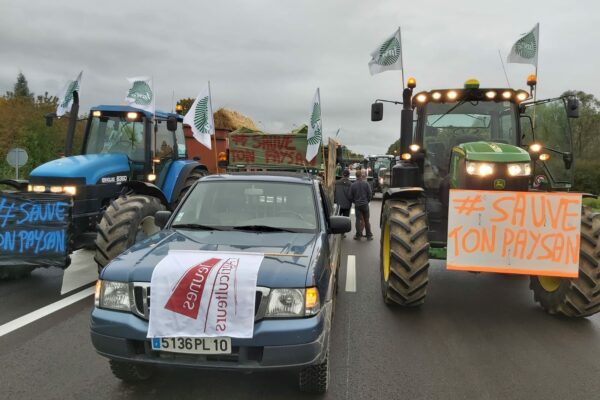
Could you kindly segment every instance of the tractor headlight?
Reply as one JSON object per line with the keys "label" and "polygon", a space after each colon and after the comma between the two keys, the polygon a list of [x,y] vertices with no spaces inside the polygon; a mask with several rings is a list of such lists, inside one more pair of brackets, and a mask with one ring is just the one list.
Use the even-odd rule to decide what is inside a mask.
{"label": "tractor headlight", "polygon": [[99,280],[96,286],[95,303],[97,307],[102,308],[120,311],[131,311],[129,288],[129,284],[125,282],[117,282],[113,281]]}
{"label": "tractor headlight", "polygon": [[531,175],[531,167],[530,163],[512,163],[507,165],[508,174],[511,176],[527,176]]}
{"label": "tractor headlight", "polygon": [[494,164],[490,163],[480,162],[474,162],[466,161],[466,170],[469,175],[488,176],[494,174]]}
{"label": "tractor headlight", "polygon": [[309,316],[317,314],[320,309],[320,304],[318,290],[314,287],[303,289],[288,288],[282,289],[272,289],[269,296],[269,301],[265,317],[278,318],[288,318]]}

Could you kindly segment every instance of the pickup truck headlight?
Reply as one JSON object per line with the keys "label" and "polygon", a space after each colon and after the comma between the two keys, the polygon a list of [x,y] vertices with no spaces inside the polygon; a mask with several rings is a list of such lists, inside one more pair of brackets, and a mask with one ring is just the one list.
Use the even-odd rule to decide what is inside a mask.
{"label": "pickup truck headlight", "polygon": [[312,287],[304,289],[272,289],[269,296],[269,301],[265,317],[269,318],[289,318],[309,316],[317,314],[320,309],[320,302],[318,292],[316,288]]}
{"label": "pickup truck headlight", "polygon": [[96,285],[95,302],[96,307],[128,312],[131,310],[130,297],[129,284],[125,282],[117,282],[113,281],[99,280]]}

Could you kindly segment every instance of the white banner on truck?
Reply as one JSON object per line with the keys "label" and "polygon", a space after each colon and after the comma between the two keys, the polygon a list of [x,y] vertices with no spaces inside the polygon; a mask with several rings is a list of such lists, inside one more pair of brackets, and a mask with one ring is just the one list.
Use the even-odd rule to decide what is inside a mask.
{"label": "white banner on truck", "polygon": [[251,338],[253,334],[257,273],[265,255],[250,253],[228,253],[193,251],[179,251],[171,250],[165,258],[155,267],[151,280],[151,303],[149,321],[148,337],[222,337]]}
{"label": "white banner on truck", "polygon": [[566,277],[577,277],[579,269],[579,257],[582,199],[581,194],[558,192],[526,192],[458,190],[450,190],[447,257],[447,270],[458,270]]}

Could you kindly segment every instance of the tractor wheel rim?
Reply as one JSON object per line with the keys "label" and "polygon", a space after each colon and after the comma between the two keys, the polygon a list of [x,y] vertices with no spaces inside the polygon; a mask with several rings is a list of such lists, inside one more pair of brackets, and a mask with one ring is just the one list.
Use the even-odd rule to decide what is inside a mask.
{"label": "tractor wheel rim", "polygon": [[160,230],[155,224],[154,216],[148,216],[143,218],[138,227],[138,230],[136,236],[136,243],[149,237]]}
{"label": "tractor wheel rim", "polygon": [[389,222],[386,222],[384,227],[383,240],[383,277],[385,282],[389,281],[390,267],[390,226]]}
{"label": "tractor wheel rim", "polygon": [[556,277],[542,276],[538,276],[538,280],[543,289],[547,291],[548,292],[552,292],[557,291],[560,285],[561,279]]}

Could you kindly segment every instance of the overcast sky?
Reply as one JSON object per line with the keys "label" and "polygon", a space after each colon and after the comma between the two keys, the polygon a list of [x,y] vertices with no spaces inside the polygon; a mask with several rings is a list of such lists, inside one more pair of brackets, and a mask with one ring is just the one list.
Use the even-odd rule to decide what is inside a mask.
{"label": "overcast sky", "polygon": [[[341,129],[340,139],[356,152],[381,154],[399,135],[399,107],[386,104],[384,122],[370,123],[370,104],[375,98],[400,99],[401,71],[389,71],[370,77],[367,65],[372,51],[400,25],[402,30],[405,77],[415,76],[420,90],[449,87],[461,87],[466,79],[476,76],[484,86],[507,86],[497,50],[505,57],[513,43],[540,21],[539,84],[538,98],[557,96],[567,89],[583,90],[600,98],[600,3],[592,1],[569,2],[565,1],[380,1],[349,0],[291,1],[276,0],[218,1],[114,1],[60,0],[46,1],[0,0],[0,93],[11,89],[20,70],[27,77],[31,91],[57,95],[67,79],[73,79],[80,70],[84,71],[81,91],[82,111],[96,104],[121,104],[128,87],[126,77],[153,75],[158,109],[171,110],[173,90],[176,99],[195,96],[211,81],[214,108],[222,106],[236,110],[252,118],[260,128],[272,132],[281,132],[308,121],[312,98],[316,88],[320,86],[325,137]],[[508,64],[508,76],[513,87],[525,88],[526,76],[534,71],[532,65]]]}

